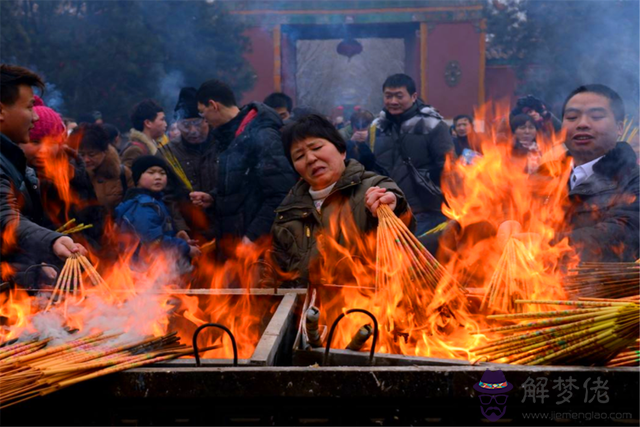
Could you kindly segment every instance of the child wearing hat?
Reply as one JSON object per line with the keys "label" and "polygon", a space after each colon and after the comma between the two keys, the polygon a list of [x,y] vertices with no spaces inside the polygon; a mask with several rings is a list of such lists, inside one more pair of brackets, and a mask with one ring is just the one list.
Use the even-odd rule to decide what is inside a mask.
{"label": "child wearing hat", "polygon": [[167,185],[170,170],[164,159],[154,156],[142,156],[135,160],[132,166],[132,174],[135,187],[128,190],[123,201],[115,210],[117,223],[124,230],[128,230],[136,234],[140,241],[140,247],[152,248],[159,246],[164,249],[177,251],[181,256],[187,259],[200,255],[199,249],[195,246],[190,246],[188,242],[177,237],[173,221],[168,209],[162,200],[163,192]]}

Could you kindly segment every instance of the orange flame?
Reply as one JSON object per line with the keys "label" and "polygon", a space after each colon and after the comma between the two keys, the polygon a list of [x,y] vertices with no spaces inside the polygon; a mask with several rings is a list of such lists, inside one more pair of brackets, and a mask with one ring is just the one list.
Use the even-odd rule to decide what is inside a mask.
{"label": "orange flame", "polygon": [[[445,214],[459,223],[460,229],[454,247],[440,246],[437,286],[427,286],[418,280],[408,280],[410,260],[399,250],[397,260],[381,269],[376,266],[377,235],[375,231],[366,233],[354,224],[349,204],[344,204],[331,219],[329,227],[317,236],[318,257],[311,263],[309,277],[316,304],[321,310],[320,324],[329,326],[338,315],[351,308],[366,309],[375,315],[380,325],[380,338],[377,351],[418,356],[469,359],[473,357],[469,350],[482,344],[484,336],[475,333],[486,327],[483,313],[511,309],[503,302],[515,295],[494,274],[503,263],[528,299],[559,299],[565,296],[561,284],[563,263],[575,262],[575,256],[566,239],[558,240],[555,231],[564,220],[564,205],[567,199],[568,163],[558,162],[545,165],[545,174],[532,178],[525,164],[512,153],[510,132],[504,129],[505,105],[487,104],[476,112],[476,119],[483,117],[486,130],[479,137],[483,153],[471,166],[449,159],[441,184],[449,204],[442,207]],[[107,223],[106,238],[118,246],[118,259],[89,257],[113,292],[105,296],[94,290],[85,300],[69,309],[65,324],[84,332],[116,329],[127,334],[159,335],[176,330],[184,343],[190,343],[194,329],[207,322],[221,323],[231,329],[237,340],[241,358],[250,358],[278,302],[278,297],[253,295],[246,289],[275,287],[285,275],[264,260],[269,258],[269,238],[248,246],[234,240],[217,242],[223,256],[196,259],[191,272],[177,272],[175,255],[155,248],[143,256],[136,252],[137,240],[123,241],[111,223]],[[37,302],[23,294],[12,294],[0,301],[0,312],[10,327],[1,331],[0,339],[6,340],[34,329]],[[218,331],[210,330],[201,334],[200,347],[216,346],[203,356],[209,358],[231,358],[230,338]],[[351,314],[340,323],[332,343],[332,348],[344,348],[358,329],[371,321],[361,314]],[[66,190],[71,171],[51,164],[48,170],[72,203],[74,196]],[[553,135],[538,140],[542,156],[554,156],[562,136]],[[506,296],[480,310],[481,302],[490,286],[504,286]],[[505,261],[505,248],[510,242],[523,257],[515,262]],[[377,287],[377,277],[386,274],[384,288]],[[199,295],[186,295],[183,289],[188,289]]]}
{"label": "orange flame", "polygon": [[7,318],[0,330],[0,344],[14,339],[19,337],[26,332],[28,333],[33,331],[29,322],[30,315],[35,312],[32,306],[32,300],[25,291],[19,291],[13,290],[11,292],[0,294],[0,317]]}
{"label": "orange flame", "polygon": [[[56,206],[48,200],[43,200],[43,203],[49,211],[55,209],[51,216],[57,218],[61,213],[64,214],[64,219],[69,220],[68,215],[70,207],[75,203],[81,202],[77,196],[73,194],[70,183],[74,177],[75,171],[71,164],[68,152],[69,148],[64,145],[64,140],[63,136],[57,137],[50,136],[42,139],[41,144],[41,148],[38,154],[39,173],[47,180],[51,181],[58,194],[63,206]],[[46,193],[42,196],[46,197]]]}

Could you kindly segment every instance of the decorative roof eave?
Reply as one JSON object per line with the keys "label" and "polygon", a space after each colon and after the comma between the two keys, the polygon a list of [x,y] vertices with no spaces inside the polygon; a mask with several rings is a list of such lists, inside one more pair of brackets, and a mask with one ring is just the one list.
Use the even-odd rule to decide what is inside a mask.
{"label": "decorative roof eave", "polygon": [[267,26],[305,24],[326,25],[349,24],[396,23],[411,22],[432,22],[437,23],[478,21],[483,19],[483,5],[460,5],[458,6],[446,6],[394,8],[362,9],[307,10],[232,10],[228,12],[250,26]]}

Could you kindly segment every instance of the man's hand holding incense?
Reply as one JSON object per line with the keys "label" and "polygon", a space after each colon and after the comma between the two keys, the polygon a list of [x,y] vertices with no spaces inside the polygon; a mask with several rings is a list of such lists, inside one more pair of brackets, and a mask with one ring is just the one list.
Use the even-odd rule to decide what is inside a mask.
{"label": "man's hand holding incense", "polygon": [[210,207],[213,203],[214,199],[210,194],[204,192],[194,191],[189,194],[191,200],[194,205],[199,207],[206,208]]}
{"label": "man's hand holding incense", "polygon": [[62,236],[54,241],[53,248],[52,248],[55,255],[62,259],[68,258],[73,254],[79,253],[80,254],[86,256],[88,252],[82,245],[73,241],[74,240],[67,236]]}
{"label": "man's hand holding incense", "polygon": [[389,205],[390,209],[394,211],[397,204],[397,200],[396,195],[392,192],[387,192],[387,188],[375,187],[370,187],[365,194],[365,201],[366,207],[370,210],[374,217],[377,217],[377,210],[380,205],[383,204]]}

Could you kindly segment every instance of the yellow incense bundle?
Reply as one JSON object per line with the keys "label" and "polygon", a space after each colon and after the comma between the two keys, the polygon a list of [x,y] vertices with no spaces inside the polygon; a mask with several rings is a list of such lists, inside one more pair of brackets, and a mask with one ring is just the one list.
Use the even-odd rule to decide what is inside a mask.
{"label": "yellow incense bundle", "polygon": [[[470,350],[483,360],[509,363],[537,365],[544,364],[566,364],[603,365],[636,342],[640,319],[640,304],[634,301],[620,300],[576,301],[535,301],[517,300],[514,304],[547,305],[564,305],[576,307],[576,309],[543,312],[535,316],[531,313],[519,315],[488,316],[490,318],[512,321],[522,319],[527,321],[518,325],[488,329],[482,332],[491,333],[511,334],[510,336],[491,340],[484,345]],[[623,358],[618,362],[626,362],[627,358]]]}
{"label": "yellow incense bundle", "polygon": [[53,291],[45,310],[47,311],[57,302],[64,301],[64,315],[66,316],[69,301],[71,296],[75,299],[75,304],[80,304],[85,297],[85,291],[82,270],[86,273],[95,286],[101,288],[101,291],[111,294],[112,292],[109,286],[102,278],[90,262],[84,255],[78,254],[72,254],[65,262],[63,268],[58,277]]}
{"label": "yellow incense bundle", "polygon": [[388,205],[381,205],[376,212],[379,220],[376,239],[376,292],[384,298],[398,301],[404,311],[411,313],[417,325],[431,329],[446,330],[454,316],[450,313],[465,309],[464,295],[456,281],[450,276],[446,270],[421,243],[398,217],[393,212]]}

